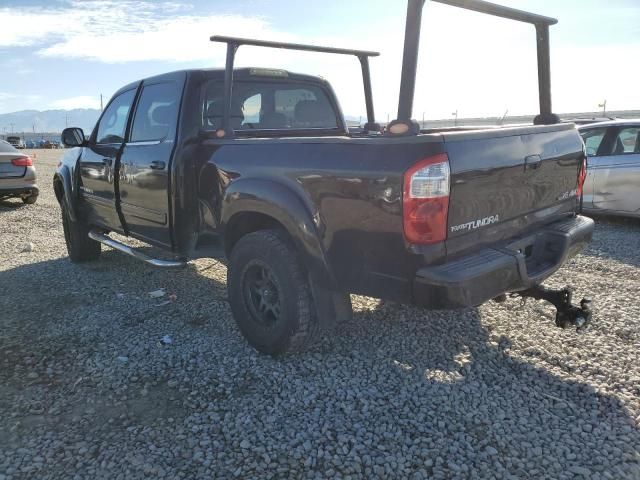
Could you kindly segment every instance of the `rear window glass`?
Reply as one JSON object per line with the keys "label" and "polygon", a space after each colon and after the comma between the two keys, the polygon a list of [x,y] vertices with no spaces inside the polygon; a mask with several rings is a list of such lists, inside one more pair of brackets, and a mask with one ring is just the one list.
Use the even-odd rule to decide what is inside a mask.
{"label": "rear window glass", "polygon": [[[317,86],[289,82],[285,83],[252,81],[234,82],[230,120],[233,130],[253,130],[336,129],[338,125],[336,113],[325,91]],[[224,105],[223,83],[219,81],[212,81],[206,87],[202,109],[202,127],[208,130],[214,130],[221,128]]]}
{"label": "rear window glass", "polygon": [[135,142],[160,141],[166,138],[175,136],[175,127],[178,113],[180,89],[176,83],[169,82],[144,86],[135,114],[130,141]]}

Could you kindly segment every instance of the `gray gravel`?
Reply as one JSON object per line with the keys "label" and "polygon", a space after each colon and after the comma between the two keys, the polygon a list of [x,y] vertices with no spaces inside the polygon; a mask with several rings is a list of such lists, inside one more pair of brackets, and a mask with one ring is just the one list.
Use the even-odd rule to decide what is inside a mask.
{"label": "gray gravel", "polygon": [[[595,297],[595,322],[586,334],[557,330],[553,324],[553,309],[540,302],[488,304],[476,310],[429,312],[354,296],[355,319],[305,354],[278,360],[259,355],[248,347],[235,326],[226,299],[224,267],[212,260],[192,261],[186,270],[176,273],[154,270],[105,248],[99,262],[73,266],[66,257],[61,224],[50,181],[59,151],[38,152],[36,162],[43,190],[37,204],[25,207],[18,200],[0,203],[0,480],[42,478],[132,479],[137,478],[459,478],[640,479],[640,253],[640,223],[599,223],[592,247],[560,271],[548,285],[574,284],[579,294]],[[164,287],[166,296],[152,299],[148,293]]]}

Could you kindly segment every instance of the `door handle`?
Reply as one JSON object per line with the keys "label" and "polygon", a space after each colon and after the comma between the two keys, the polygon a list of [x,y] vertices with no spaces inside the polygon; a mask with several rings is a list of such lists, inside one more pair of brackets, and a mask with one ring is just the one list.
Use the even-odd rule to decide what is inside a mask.
{"label": "door handle", "polygon": [[102,161],[103,164],[110,167],[112,164],[112,159],[110,158],[103,158]]}
{"label": "door handle", "polygon": [[161,161],[153,161],[150,163],[150,167],[151,169],[160,170],[164,170],[165,166],[165,162]]}
{"label": "door handle", "polygon": [[525,170],[528,169],[536,169],[540,167],[541,163],[541,159],[540,155],[531,155],[526,157],[525,158]]}

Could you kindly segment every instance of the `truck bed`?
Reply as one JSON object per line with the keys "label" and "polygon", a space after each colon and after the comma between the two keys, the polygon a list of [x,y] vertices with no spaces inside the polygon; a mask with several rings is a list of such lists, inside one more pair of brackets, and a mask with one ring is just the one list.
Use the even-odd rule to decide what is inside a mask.
{"label": "truck bed", "polygon": [[[312,219],[328,263],[338,285],[346,291],[402,301],[412,301],[411,284],[417,270],[425,266],[441,263],[475,249],[524,234],[538,227],[573,215],[577,207],[576,182],[583,153],[581,139],[572,124],[432,133],[406,137],[333,137],[249,138],[230,141],[206,140],[201,147],[210,152],[209,161],[198,176],[201,180],[215,178],[209,169],[214,169],[229,181],[227,195],[242,190],[242,182],[266,179],[295,193]],[[451,190],[449,202],[448,233],[446,241],[431,245],[413,245],[406,242],[403,232],[402,188],[405,172],[419,160],[441,153],[448,154],[451,172]],[[216,206],[211,201],[218,186],[201,183],[199,190],[204,211],[201,217],[210,220],[209,230],[216,231]],[[525,168],[525,158],[536,155],[536,165]]]}

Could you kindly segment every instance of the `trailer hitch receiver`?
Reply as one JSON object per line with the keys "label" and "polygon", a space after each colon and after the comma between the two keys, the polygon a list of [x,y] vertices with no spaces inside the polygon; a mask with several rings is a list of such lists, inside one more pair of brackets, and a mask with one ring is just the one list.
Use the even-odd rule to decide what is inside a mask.
{"label": "trailer hitch receiver", "polygon": [[537,285],[526,290],[515,292],[515,294],[523,299],[532,298],[540,300],[544,300],[552,304],[556,307],[556,317],[555,322],[557,326],[564,329],[570,326],[576,327],[577,332],[585,329],[591,321],[592,315],[592,300],[589,298],[583,298],[578,306],[572,304],[572,290],[568,287],[556,290],[547,288],[541,285]]}

